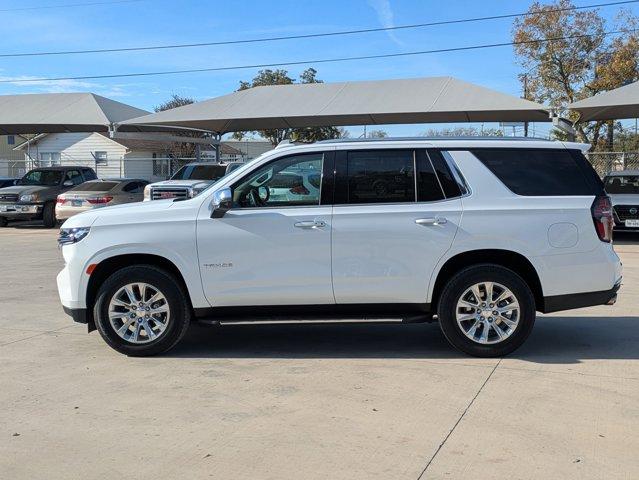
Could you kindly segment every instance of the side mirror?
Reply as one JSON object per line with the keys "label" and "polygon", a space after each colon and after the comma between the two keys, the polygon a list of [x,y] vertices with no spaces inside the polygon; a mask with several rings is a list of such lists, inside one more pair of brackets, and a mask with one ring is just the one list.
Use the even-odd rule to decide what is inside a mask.
{"label": "side mirror", "polygon": [[66,187],[70,187],[74,186],[74,185],[73,181],[69,180],[67,180],[63,182],[63,186]]}
{"label": "side mirror", "polygon": [[224,216],[226,212],[232,208],[232,192],[230,188],[225,188],[215,192],[213,195],[213,199],[211,204],[212,210],[211,214],[211,218],[220,218]]}

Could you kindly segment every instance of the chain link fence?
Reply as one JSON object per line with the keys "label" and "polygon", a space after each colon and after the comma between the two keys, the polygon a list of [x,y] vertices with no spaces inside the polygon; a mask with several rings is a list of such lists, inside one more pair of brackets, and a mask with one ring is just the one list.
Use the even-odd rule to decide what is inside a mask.
{"label": "chain link fence", "polygon": [[639,152],[594,152],[586,154],[586,156],[598,174],[602,177],[611,172],[625,170],[639,170]]}
{"label": "chain link fence", "polygon": [[[67,166],[88,167],[94,169],[99,178],[137,178],[154,182],[168,179],[184,165],[198,160],[194,158],[144,158],[140,157],[98,160],[94,158],[72,158],[64,156],[59,156],[54,159],[42,160],[29,159],[21,160],[10,160],[0,158],[0,178],[19,178],[32,169],[40,167],[59,166]],[[200,161],[209,161],[216,163],[213,159],[204,156]],[[243,159],[222,159],[223,163],[230,161],[238,161]]]}

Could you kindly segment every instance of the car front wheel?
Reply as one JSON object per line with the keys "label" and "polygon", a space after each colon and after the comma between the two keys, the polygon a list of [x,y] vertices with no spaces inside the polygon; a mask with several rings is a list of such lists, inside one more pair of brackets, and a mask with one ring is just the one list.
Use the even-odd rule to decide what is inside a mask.
{"label": "car front wheel", "polygon": [[531,290],[522,278],[511,270],[494,264],[483,264],[469,267],[455,274],[444,288],[439,301],[438,314],[441,329],[449,342],[464,353],[481,357],[496,357],[509,354],[521,346],[530,334],[535,320],[535,303]]}
{"label": "car front wheel", "polygon": [[136,265],[119,270],[107,278],[99,290],[94,308],[94,317],[97,329],[107,344],[119,352],[131,356],[149,356],[166,352],[178,343],[187,331],[190,321],[190,310],[186,293],[177,280],[168,272],[150,265]]}
{"label": "car front wheel", "polygon": [[43,223],[45,228],[53,228],[56,226],[57,222],[55,211],[55,203],[49,202],[44,205],[43,210]]}

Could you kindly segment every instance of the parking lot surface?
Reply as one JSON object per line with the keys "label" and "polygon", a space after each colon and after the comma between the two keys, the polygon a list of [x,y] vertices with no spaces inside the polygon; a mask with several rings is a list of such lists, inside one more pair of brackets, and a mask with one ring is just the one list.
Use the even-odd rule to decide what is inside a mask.
{"label": "parking lot surface", "polygon": [[167,355],[151,358],[127,358],[108,348],[95,331],[89,335],[61,311],[54,280],[63,263],[55,242],[56,231],[28,226],[0,229],[0,464],[0,479],[218,478],[223,479],[636,479],[639,474],[639,236],[619,235],[615,246],[624,263],[624,282],[618,304],[540,316],[526,346],[505,359],[475,359],[452,351],[435,324],[398,325],[376,324],[295,324],[192,327],[185,340]]}

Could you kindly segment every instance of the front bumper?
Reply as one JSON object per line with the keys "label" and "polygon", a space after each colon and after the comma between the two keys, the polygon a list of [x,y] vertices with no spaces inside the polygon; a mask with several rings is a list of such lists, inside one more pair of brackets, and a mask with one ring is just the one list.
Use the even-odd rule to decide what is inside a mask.
{"label": "front bumper", "polygon": [[43,205],[41,204],[24,204],[16,203],[14,204],[0,204],[0,216],[10,219],[29,218],[36,216],[42,215]]}

